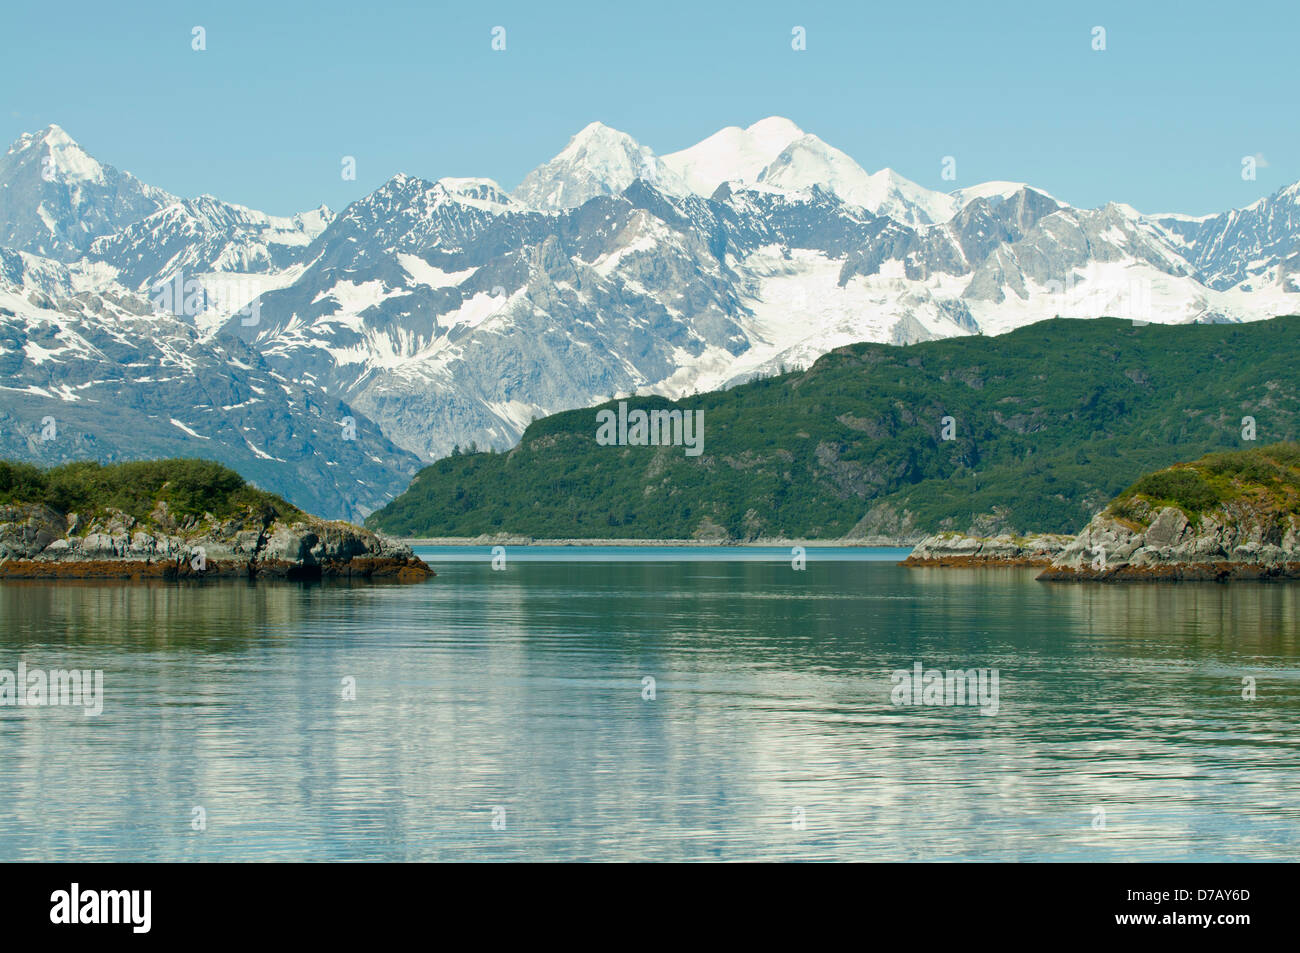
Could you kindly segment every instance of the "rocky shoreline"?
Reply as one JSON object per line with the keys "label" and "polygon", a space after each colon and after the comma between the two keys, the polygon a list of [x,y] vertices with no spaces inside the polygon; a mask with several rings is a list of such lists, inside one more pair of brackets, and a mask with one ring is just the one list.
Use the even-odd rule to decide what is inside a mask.
{"label": "rocky shoreline", "polygon": [[350,524],[311,518],[288,520],[251,511],[226,520],[173,518],[161,502],[145,523],[117,510],[90,520],[40,504],[0,504],[0,579],[165,579],[244,578],[297,580],[356,579],[419,582],[436,575],[408,546]]}
{"label": "rocky shoreline", "polygon": [[1149,526],[1134,525],[1105,513],[1097,515],[1078,536],[1051,534],[981,537],[947,532],[924,539],[900,565],[911,567],[1042,567],[1038,580],[1120,582],[1150,580],[1185,581],[1271,580],[1300,579],[1300,517],[1292,516],[1285,525],[1244,512],[1204,516],[1195,527],[1177,507],[1165,507],[1156,511]]}
{"label": "rocky shoreline", "polygon": [[1089,581],[1118,582],[1147,580],[1204,581],[1300,579],[1300,515],[1263,512],[1241,502],[1201,516],[1195,524],[1177,507],[1149,508],[1138,517],[1150,517],[1149,523],[1126,520],[1109,513],[1098,514],[1037,578],[1050,581]]}
{"label": "rocky shoreline", "polygon": [[1098,514],[1078,536],[1055,535],[976,537],[951,532],[924,539],[900,565],[912,567],[1043,567],[1038,580],[1080,582],[1277,580],[1300,579],[1300,516],[1292,515],[1281,521],[1273,514],[1262,514],[1243,506],[1205,515],[1195,524],[1177,507],[1151,508],[1149,525],[1136,524],[1107,513]]}
{"label": "rocky shoreline", "polygon": [[900,565],[912,567],[935,567],[946,568],[969,567],[1026,567],[1047,565],[1072,542],[1073,537],[1059,534],[1037,534],[1025,536],[1001,535],[990,537],[980,537],[957,533],[943,533],[923,539]]}

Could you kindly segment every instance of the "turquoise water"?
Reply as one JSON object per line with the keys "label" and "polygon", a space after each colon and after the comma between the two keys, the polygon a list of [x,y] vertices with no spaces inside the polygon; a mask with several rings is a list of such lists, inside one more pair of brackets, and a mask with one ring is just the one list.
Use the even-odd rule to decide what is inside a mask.
{"label": "turquoise water", "polygon": [[[13,583],[0,584],[0,667],[102,669],[103,714],[89,718],[77,707],[0,707],[0,860],[505,860],[534,859],[1171,860],[1294,859],[1300,839],[1300,586],[1285,584],[1087,586],[1035,582],[1033,570],[902,569],[903,550],[808,550],[805,570],[792,569],[789,549],[509,548],[501,571],[487,547],[420,550],[440,575],[426,585]],[[923,668],[998,670],[997,714],[969,705],[894,705],[892,672]],[[1255,700],[1241,698],[1244,677],[1255,678]]]}

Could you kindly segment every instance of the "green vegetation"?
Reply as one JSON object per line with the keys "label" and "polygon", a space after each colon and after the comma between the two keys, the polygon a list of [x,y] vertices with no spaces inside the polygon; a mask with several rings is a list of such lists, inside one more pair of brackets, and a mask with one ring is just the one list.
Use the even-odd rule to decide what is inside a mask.
{"label": "green vegetation", "polygon": [[[595,442],[596,408],[565,412],[534,422],[509,454],[470,453],[443,459],[422,470],[405,493],[366,520],[369,527],[400,535],[468,536],[508,532],[543,538],[685,538],[712,524],[738,539],[765,537],[839,538],[852,530],[892,533],[904,511],[921,531],[966,530],[981,515],[997,513],[997,530],[1073,532],[1140,475],[1205,453],[1243,447],[1242,417],[1254,416],[1262,441],[1293,440],[1300,436],[1300,316],[1242,325],[1140,326],[1122,320],[1048,320],[1002,336],[977,336],[904,346],[859,343],[825,355],[812,368],[670,403],[660,398],[632,398],[628,407],[704,410],[704,453],[688,458],[681,447],[600,446]],[[1210,498],[1191,482],[1161,489],[1199,506]],[[955,440],[941,440],[942,417],[956,419]]]}
{"label": "green vegetation", "polygon": [[1211,453],[1191,463],[1182,463],[1144,476],[1118,496],[1108,507],[1108,512],[1137,526],[1145,526],[1161,508],[1176,506],[1195,524],[1204,514],[1228,504],[1244,504],[1252,509],[1300,515],[1300,443],[1280,443],[1236,452]]}
{"label": "green vegetation", "polygon": [[28,464],[0,460],[0,504],[29,503],[44,504],[63,512],[75,512],[89,518],[105,515],[109,510],[122,511],[148,526],[158,502],[165,502],[171,518],[182,520],[211,514],[218,521],[251,512],[259,517],[277,515],[286,518],[304,518],[304,513],[273,494],[249,486],[239,474],[213,461],[186,459],[168,459],[102,465],[95,462],[76,462],[44,470]]}

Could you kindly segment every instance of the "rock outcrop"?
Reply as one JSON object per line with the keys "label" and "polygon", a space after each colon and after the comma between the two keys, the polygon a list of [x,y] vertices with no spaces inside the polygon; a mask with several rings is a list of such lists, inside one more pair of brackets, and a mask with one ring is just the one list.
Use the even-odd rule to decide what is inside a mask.
{"label": "rock outcrop", "polygon": [[89,520],[74,512],[63,513],[45,504],[0,504],[0,578],[226,578],[233,577],[303,579],[338,578],[421,581],[435,574],[409,547],[350,524],[307,517],[290,519],[252,508],[226,519],[171,516],[165,503],[159,503],[145,521],[111,508]]}
{"label": "rock outcrop", "polygon": [[1017,567],[1046,565],[1070,543],[1072,538],[1068,535],[1042,534],[1026,536],[1001,535],[990,537],[981,537],[955,533],[944,533],[928,537],[920,542],[903,562],[904,566],[952,567],[985,566]]}
{"label": "rock outcrop", "polygon": [[1187,580],[1269,579],[1300,578],[1300,516],[1262,511],[1249,505],[1229,503],[1193,521],[1175,505],[1149,509],[1150,523],[1136,523],[1108,512],[1097,515],[1038,578],[1046,580],[1083,580],[1116,581],[1148,579]]}
{"label": "rock outcrop", "polygon": [[1248,450],[1208,454],[1195,462],[1179,464],[1144,476],[1117,497],[1061,552],[1039,579],[1116,581],[1150,579],[1189,580],[1269,579],[1300,579],[1300,443],[1280,443]]}

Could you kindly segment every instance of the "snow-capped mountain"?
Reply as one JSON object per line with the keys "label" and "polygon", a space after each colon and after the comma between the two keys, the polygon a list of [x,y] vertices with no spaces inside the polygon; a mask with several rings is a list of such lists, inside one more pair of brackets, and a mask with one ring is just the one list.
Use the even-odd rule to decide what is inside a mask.
{"label": "snow-capped mountain", "polygon": [[1244,291],[1261,290],[1271,285],[1277,290],[1287,292],[1300,291],[1300,197],[1300,183],[1295,183],[1243,209],[1230,211],[1201,220],[1200,226],[1188,239],[1193,262],[1208,287],[1221,290],[1239,287]]}
{"label": "snow-capped mountain", "polygon": [[0,245],[65,261],[80,259],[95,238],[112,233],[175,201],[171,195],[143,183],[130,174],[94,160],[56,124],[35,133],[22,135],[0,159]]}
{"label": "snow-capped mountain", "polygon": [[[834,347],[863,340],[905,343],[957,335],[1000,332],[1048,317],[1111,315],[1166,322],[1250,320],[1300,310],[1300,185],[1218,216],[1144,215],[1123,204],[1080,210],[1022,183],[989,182],[942,194],[885,169],[869,173],[844,153],[782,118],[770,118],[744,128],[728,127],[689,148],[660,157],[622,132],[592,123],[509,194],[491,179],[396,176],[334,216],[325,208],[281,219],[205,196],[180,200],[97,163],[55,127],[19,140],[0,166],[0,192],[28,198],[0,209],[0,369],[0,454],[45,460],[57,451],[33,437],[42,416],[67,421],[65,456],[212,455],[303,505],[329,515],[361,516],[401,488],[417,463],[469,444],[509,448],[533,417],[639,392],[676,396],[811,362]],[[179,274],[196,283],[160,309],[153,291]],[[63,183],[31,178],[48,153]],[[363,437],[342,437],[346,417]]]}
{"label": "snow-capped mountain", "polygon": [[529,173],[513,193],[515,200],[529,207],[544,210],[575,208],[592,198],[619,194],[638,178],[656,182],[666,191],[678,193],[686,191],[687,187],[672,168],[658,160],[650,149],[640,145],[628,135],[598,122],[593,122],[580,131],[556,157]]}
{"label": "snow-capped mountain", "polygon": [[811,135],[805,135],[786,146],[757,176],[757,182],[787,190],[806,190],[815,186],[831,192],[847,203],[860,206],[877,215],[884,215],[909,225],[921,225],[947,221],[957,210],[956,200],[951,196],[930,191],[886,168],[870,175],[846,154]]}
{"label": "snow-capped mountain", "polygon": [[174,316],[154,313],[145,299],[72,291],[72,280],[61,278],[68,295],[55,297],[14,282],[14,252],[0,256],[0,457],[23,459],[47,465],[88,458],[104,461],[135,458],[200,456],[219,459],[257,483],[284,492],[311,510],[358,520],[401,490],[416,467],[417,458],[393,445],[365,415],[311,383],[283,378],[238,339],[222,336],[203,340],[194,326]]}
{"label": "snow-capped mountain", "polygon": [[689,148],[660,157],[628,135],[595,122],[580,131],[560,154],[531,172],[514,192],[514,199],[527,207],[544,210],[575,208],[594,196],[621,194],[635,179],[641,178],[666,195],[677,197],[693,194],[709,199],[724,182],[733,187],[763,185],[780,192],[806,192],[815,186],[871,212],[913,225],[947,221],[964,203],[960,197],[928,190],[886,168],[869,174],[842,151],[805,132],[786,118],[770,117],[745,128],[727,127]]}
{"label": "snow-capped mountain", "polygon": [[194,199],[178,200],[112,234],[92,241],[86,257],[116,267],[118,280],[127,288],[143,290],[177,272],[257,274],[281,271],[300,262],[310,242],[319,235],[334,216],[327,206],[289,217],[275,217],[205,195]]}
{"label": "snow-capped mountain", "polygon": [[743,129],[733,126],[722,129],[692,147],[663,156],[663,164],[679,176],[694,194],[709,198],[723,182],[757,182],[763,171],[791,144],[804,136],[804,132],[792,122],[780,117],[769,117]]}

